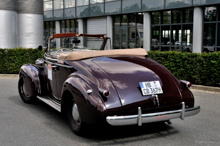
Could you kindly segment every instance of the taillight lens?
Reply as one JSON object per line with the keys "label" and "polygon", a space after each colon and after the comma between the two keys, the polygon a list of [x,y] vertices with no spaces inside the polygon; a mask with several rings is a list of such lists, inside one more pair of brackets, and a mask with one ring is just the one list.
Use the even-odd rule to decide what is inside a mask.
{"label": "taillight lens", "polygon": [[181,80],[180,81],[182,84],[183,85],[188,88],[190,88],[192,85],[189,81]]}

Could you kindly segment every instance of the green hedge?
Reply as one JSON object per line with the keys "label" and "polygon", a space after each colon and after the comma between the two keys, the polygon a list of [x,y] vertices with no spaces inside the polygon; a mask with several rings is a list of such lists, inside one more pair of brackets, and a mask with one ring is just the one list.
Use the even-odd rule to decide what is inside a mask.
{"label": "green hedge", "polygon": [[148,53],[151,58],[163,65],[171,71],[178,79],[187,80],[193,83],[194,84],[202,85],[215,86],[220,86],[220,52],[208,53],[210,54],[204,53],[200,54],[194,53],[184,53],[171,51],[169,52],[161,52],[149,51]]}
{"label": "green hedge", "polygon": [[0,73],[3,74],[16,74],[19,72],[20,68],[23,64],[31,63],[35,63],[35,60],[38,58],[42,58],[44,53],[44,51],[38,51],[38,49],[29,49],[21,48],[17,48],[15,49],[0,49]]}
{"label": "green hedge", "polygon": [[[216,52],[208,54],[206,53],[201,54],[193,53],[184,53],[171,51],[169,52],[165,52],[149,51],[148,53],[151,58],[168,68],[178,79],[186,80],[190,81],[194,84],[206,85],[213,86],[220,86],[220,52]],[[15,49],[0,49],[0,74],[16,74],[19,72],[20,68],[23,64],[31,63],[35,63],[35,60],[43,57],[44,51],[38,51],[38,49],[31,49],[17,48]]]}

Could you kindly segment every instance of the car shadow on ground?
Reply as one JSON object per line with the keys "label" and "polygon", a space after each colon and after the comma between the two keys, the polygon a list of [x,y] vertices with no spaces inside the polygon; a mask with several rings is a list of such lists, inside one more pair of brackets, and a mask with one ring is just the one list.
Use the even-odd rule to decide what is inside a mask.
{"label": "car shadow on ground", "polygon": [[50,128],[54,131],[59,133],[66,138],[69,138],[75,141],[77,140],[81,141],[84,139],[91,142],[92,143],[97,143],[100,145],[108,145],[124,143],[135,141],[140,141],[150,139],[154,139],[160,137],[164,137],[175,134],[179,133],[179,131],[170,125],[167,124],[163,122],[155,123],[144,124],[141,126],[134,125],[132,126],[118,126],[118,127],[98,125],[91,125],[87,126],[87,129],[85,134],[81,136],[78,136],[73,133],[70,128],[68,124],[67,119],[63,118],[60,113],[44,103],[40,101],[38,103],[34,104],[26,104],[21,100],[19,96],[12,96],[14,97],[9,97],[9,101],[10,100],[15,104],[21,108],[25,108],[32,113],[30,115],[34,113],[35,115],[45,119],[45,120],[44,124],[49,128]]}

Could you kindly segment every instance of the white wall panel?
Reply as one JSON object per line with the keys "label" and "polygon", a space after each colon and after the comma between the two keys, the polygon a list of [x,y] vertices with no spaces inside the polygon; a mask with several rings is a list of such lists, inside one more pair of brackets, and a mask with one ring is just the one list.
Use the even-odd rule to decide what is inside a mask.
{"label": "white wall panel", "polygon": [[0,26],[1,30],[0,35],[0,48],[16,48],[17,46],[17,12],[13,11],[4,10],[0,10]]}
{"label": "white wall panel", "polygon": [[99,17],[97,18],[93,18],[87,19],[87,33],[90,34],[107,34],[106,27],[107,27],[106,23],[107,21],[106,17]]}
{"label": "white wall panel", "polygon": [[42,15],[34,14],[22,14],[22,13],[17,15],[18,17],[18,47],[32,48],[36,48],[40,45],[43,45],[43,17]]}

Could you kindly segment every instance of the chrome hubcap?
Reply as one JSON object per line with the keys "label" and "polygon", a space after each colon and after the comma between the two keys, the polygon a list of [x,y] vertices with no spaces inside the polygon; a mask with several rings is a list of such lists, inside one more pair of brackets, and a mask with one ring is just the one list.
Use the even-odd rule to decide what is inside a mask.
{"label": "chrome hubcap", "polygon": [[25,85],[24,83],[22,87],[21,86],[22,90],[22,92],[26,97],[30,97],[28,96],[30,95],[26,94]]}
{"label": "chrome hubcap", "polygon": [[72,114],[73,118],[77,125],[78,123],[78,126],[81,122],[81,120],[79,114],[77,104],[76,106],[75,102],[72,108]]}

